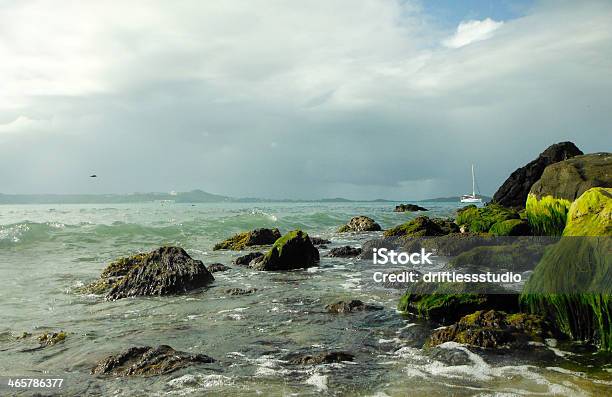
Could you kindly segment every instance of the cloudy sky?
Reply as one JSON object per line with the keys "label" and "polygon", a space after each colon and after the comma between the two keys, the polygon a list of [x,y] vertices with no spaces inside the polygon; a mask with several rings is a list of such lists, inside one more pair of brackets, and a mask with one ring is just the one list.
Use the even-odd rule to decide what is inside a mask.
{"label": "cloudy sky", "polygon": [[303,198],[331,197],[416,199],[465,193],[470,190],[470,163],[475,163],[481,192],[491,195],[511,171],[532,159],[551,143],[571,139],[585,152],[612,150],[612,1],[481,1],[341,0],[291,1],[54,1],[0,0],[0,193],[95,193],[200,189],[235,196]]}

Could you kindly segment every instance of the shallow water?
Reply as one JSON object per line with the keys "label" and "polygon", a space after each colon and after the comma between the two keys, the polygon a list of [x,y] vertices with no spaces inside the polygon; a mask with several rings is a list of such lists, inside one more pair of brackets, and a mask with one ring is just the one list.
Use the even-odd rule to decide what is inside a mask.
{"label": "shallow water", "polygon": [[[565,346],[545,350],[551,353],[481,352],[449,343],[441,347],[457,351],[465,358],[460,365],[448,365],[419,348],[430,325],[395,312],[399,292],[364,289],[359,271],[369,266],[366,261],[326,258],[323,249],[320,267],[290,272],[258,272],[232,265],[230,261],[241,253],[211,251],[212,244],[234,233],[257,227],[279,227],[283,233],[296,228],[333,240],[329,248],[344,244],[359,245],[378,234],[340,235],[333,231],[355,214],[373,216],[385,229],[417,215],[393,212],[391,203],[362,203],[168,204],[154,203],[127,205],[54,205],[0,206],[0,375],[23,376],[52,375],[66,379],[62,395],[336,395],[400,396],[407,395],[605,395],[612,387],[611,365],[603,357],[589,353],[564,353]],[[163,244],[179,245],[205,263],[222,262],[233,269],[214,274],[216,281],[209,289],[184,296],[126,299],[108,303],[100,297],[79,295],[75,289],[96,278],[108,262],[119,256],[153,249]],[[88,374],[97,360],[130,346],[167,344],[178,350],[203,353],[215,358],[218,362],[148,379],[101,379]],[[356,355],[355,363],[308,366],[289,365],[285,359],[289,353],[339,349]],[[347,315],[325,314],[324,305],[347,297],[381,305],[385,310]],[[33,342],[14,339],[25,331],[35,334],[61,329],[70,333],[64,343],[29,352]],[[424,203],[435,216],[451,215],[458,204]],[[226,288],[258,288],[253,295],[228,296]]]}

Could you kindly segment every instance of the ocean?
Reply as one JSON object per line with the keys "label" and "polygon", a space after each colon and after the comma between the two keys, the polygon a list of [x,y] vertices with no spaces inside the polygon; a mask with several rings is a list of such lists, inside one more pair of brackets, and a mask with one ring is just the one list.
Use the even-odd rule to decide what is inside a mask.
{"label": "ocean", "polygon": [[[379,291],[363,288],[360,272],[368,266],[368,261],[325,257],[328,249],[343,245],[359,246],[382,233],[339,234],[334,231],[356,214],[373,217],[384,229],[417,217],[418,213],[393,213],[394,203],[254,203],[174,204],[157,202],[141,204],[59,205],[0,205],[0,376],[51,376],[65,379],[61,396],[109,395],[128,396],[195,395],[240,396],[259,395],[426,396],[605,395],[612,387],[611,365],[592,365],[600,356],[574,348],[570,351],[550,340],[548,354],[507,351],[482,351],[447,342],[434,353],[422,349],[423,339],[434,325],[395,311],[401,291]],[[181,296],[135,298],[109,302],[98,296],[80,294],[78,288],[95,279],[109,262],[121,256],[154,249],[162,245],[177,245],[206,264],[221,262],[233,269],[213,274],[216,280],[209,289]],[[278,227],[283,233],[297,228],[332,241],[321,253],[320,267],[288,272],[259,272],[231,264],[241,252],[213,251],[211,246],[235,233],[261,227]],[[101,378],[89,374],[96,361],[129,347],[167,344],[178,350],[206,354],[216,359],[216,363],[190,367],[170,374],[151,378]],[[356,356],[352,363],[299,366],[287,364],[287,354],[322,350],[345,351]],[[385,308],[377,311],[338,315],[326,313],[324,306],[342,299],[357,299]],[[25,332],[36,334],[62,330],[68,333],[64,342],[36,350],[29,341],[15,338]],[[461,203],[424,202],[431,216],[452,216]],[[239,296],[227,295],[227,288],[257,288],[254,294]]]}

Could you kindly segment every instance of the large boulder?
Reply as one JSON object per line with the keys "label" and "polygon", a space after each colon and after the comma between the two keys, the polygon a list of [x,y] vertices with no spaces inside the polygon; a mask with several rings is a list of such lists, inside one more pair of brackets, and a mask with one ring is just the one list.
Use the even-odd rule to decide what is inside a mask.
{"label": "large boulder", "polygon": [[355,232],[374,231],[378,231],[382,230],[379,224],[374,221],[373,219],[366,216],[356,216],[351,219],[346,225],[341,226],[338,230],[338,232]]}
{"label": "large boulder", "polygon": [[587,190],[594,187],[601,187],[608,188],[612,187],[612,153],[596,153],[581,156],[577,156],[571,159],[553,164],[546,168],[540,180],[532,186],[526,202],[527,218],[531,227],[536,234],[543,235],[560,235],[565,227],[567,219],[567,214],[573,201],[580,197]]}
{"label": "large boulder", "polygon": [[265,228],[254,229],[254,230],[237,234],[217,244],[213,248],[213,250],[219,250],[223,249],[234,250],[242,250],[250,246],[267,245],[273,244],[278,239],[282,236],[278,228],[271,229]]}
{"label": "large boulder", "polygon": [[132,347],[118,354],[109,356],[98,362],[96,366],[91,370],[91,374],[118,376],[150,376],[167,374],[186,367],[196,364],[211,363],[216,361],[210,357],[203,354],[194,354],[178,351],[166,345],[161,345],[155,348],[149,346],[139,347]]}
{"label": "large boulder", "polygon": [[99,280],[86,287],[86,291],[100,294],[105,293],[108,300],[114,300],[131,296],[180,294],[203,287],[213,282],[214,278],[201,261],[192,259],[181,247],[162,247],[148,253],[142,253],[129,257],[122,258],[112,263],[103,271]]}
{"label": "large boulder", "polygon": [[451,220],[435,218],[430,218],[426,216],[420,216],[412,220],[388,230],[383,233],[385,237],[399,236],[412,237],[435,236],[441,236],[460,231],[459,230],[458,226]]}
{"label": "large boulder", "polygon": [[575,156],[583,154],[572,142],[562,142],[550,146],[535,159],[526,165],[514,171],[493,196],[493,201],[507,207],[518,207],[523,208],[532,185],[538,181],[542,175],[546,167],[557,162],[569,159]]}
{"label": "large boulder", "polygon": [[299,269],[306,268],[318,265],[319,258],[319,253],[317,249],[312,243],[307,233],[300,230],[296,230],[286,234],[286,235],[276,241],[270,250],[259,260],[251,262],[250,266],[257,270],[271,271]]}
{"label": "large boulder", "polygon": [[547,166],[541,177],[531,188],[529,192],[539,199],[547,196],[574,201],[586,191],[594,187],[612,187],[612,153],[603,152],[578,156]]}

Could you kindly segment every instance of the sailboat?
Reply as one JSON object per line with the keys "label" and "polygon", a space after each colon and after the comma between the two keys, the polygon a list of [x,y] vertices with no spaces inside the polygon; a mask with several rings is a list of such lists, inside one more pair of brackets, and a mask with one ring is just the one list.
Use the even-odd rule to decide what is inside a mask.
{"label": "sailboat", "polygon": [[462,195],[460,201],[463,203],[482,203],[482,199],[477,196],[475,191],[476,189],[475,177],[474,170],[474,166],[472,163],[472,194]]}

